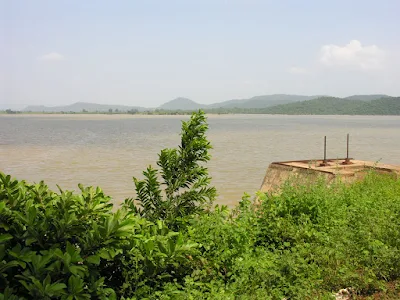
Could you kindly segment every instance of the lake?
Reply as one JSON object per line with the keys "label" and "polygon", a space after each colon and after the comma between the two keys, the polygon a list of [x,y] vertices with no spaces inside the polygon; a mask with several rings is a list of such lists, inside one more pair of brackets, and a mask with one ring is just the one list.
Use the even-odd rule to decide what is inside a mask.
{"label": "lake", "polygon": [[[53,189],[57,183],[64,189],[77,189],[77,184],[98,185],[118,203],[135,194],[132,176],[140,177],[143,170],[150,164],[156,166],[157,155],[162,148],[178,146],[181,120],[189,118],[185,116],[139,116],[117,115],[0,115],[0,170],[17,178],[35,182],[43,180]],[[327,136],[327,157],[332,158],[346,157],[346,134],[350,133],[350,156],[358,159],[377,161],[400,165],[400,117],[372,116],[294,116],[262,115],[210,115],[208,119],[210,128],[208,136],[213,146],[212,159],[208,165],[219,195],[217,202],[232,206],[239,201],[244,192],[254,194],[260,186],[268,165],[274,161],[314,159],[323,157],[323,136]]]}

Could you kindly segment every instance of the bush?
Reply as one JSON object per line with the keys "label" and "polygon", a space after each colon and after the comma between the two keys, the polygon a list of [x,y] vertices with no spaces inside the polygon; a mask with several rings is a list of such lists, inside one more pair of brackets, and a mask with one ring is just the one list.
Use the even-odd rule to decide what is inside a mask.
{"label": "bush", "polygon": [[148,294],[162,284],[186,275],[185,263],[190,260],[187,257],[197,245],[183,239],[182,233],[172,232],[160,221],[154,224],[123,209],[113,212],[109,197],[105,196],[101,189],[85,188],[81,187],[81,194],[61,191],[57,193],[50,191],[44,183],[32,185],[17,181],[0,173],[0,272],[1,287],[7,287],[6,293],[16,295],[21,299],[49,299],[53,298],[70,299],[87,299],[91,298],[108,299],[116,298],[116,294],[129,296]]}
{"label": "bush", "polygon": [[286,186],[280,196],[265,196],[259,211],[259,238],[257,244],[275,251],[290,251],[294,253],[302,252],[302,257],[310,264],[318,265],[319,279],[319,288],[330,291],[350,286],[361,292],[368,293],[380,287],[383,281],[388,281],[398,279],[400,274],[400,267],[399,263],[400,255],[400,181],[393,178],[371,173],[364,181],[348,186],[339,183],[335,186],[328,187],[322,182],[311,187],[300,187]]}

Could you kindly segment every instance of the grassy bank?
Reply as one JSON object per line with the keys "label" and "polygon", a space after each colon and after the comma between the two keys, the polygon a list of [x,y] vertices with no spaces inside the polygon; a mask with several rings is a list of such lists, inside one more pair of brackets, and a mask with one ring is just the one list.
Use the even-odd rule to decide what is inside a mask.
{"label": "grassy bank", "polygon": [[1,287],[8,287],[6,292],[26,299],[65,298],[72,294],[78,299],[123,297],[133,299],[151,298],[174,299],[302,299],[329,299],[334,291],[349,287],[358,295],[366,295],[385,290],[388,282],[394,284],[393,293],[399,292],[400,286],[395,284],[400,277],[400,180],[371,174],[363,181],[348,187],[341,185],[327,188],[322,182],[310,188],[286,186],[280,196],[270,197],[264,196],[258,209],[254,210],[250,200],[244,198],[232,212],[220,207],[191,219],[186,227],[177,232],[169,229],[160,221],[153,223],[133,213],[126,207],[112,213],[109,198],[99,189],[83,188],[80,194],[49,191],[44,184],[31,185],[13,180],[2,174],[0,178],[1,244],[0,248],[1,266]]}

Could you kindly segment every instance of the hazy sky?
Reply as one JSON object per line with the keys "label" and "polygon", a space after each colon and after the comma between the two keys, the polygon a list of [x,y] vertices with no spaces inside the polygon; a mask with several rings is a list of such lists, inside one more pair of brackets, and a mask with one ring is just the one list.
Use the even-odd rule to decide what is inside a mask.
{"label": "hazy sky", "polygon": [[214,0],[182,1],[166,0],[158,1],[140,0],[114,1],[0,0],[0,107],[21,108],[29,104],[62,105],[80,101],[153,107],[179,96],[186,97],[201,103],[207,103],[274,93],[345,96],[355,94],[383,93],[395,96],[400,96],[400,0],[348,0],[244,1]]}

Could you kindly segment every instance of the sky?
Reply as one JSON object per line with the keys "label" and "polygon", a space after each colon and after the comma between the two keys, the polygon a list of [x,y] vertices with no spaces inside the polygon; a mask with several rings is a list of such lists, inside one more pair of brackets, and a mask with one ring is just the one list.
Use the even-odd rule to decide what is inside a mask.
{"label": "sky", "polygon": [[371,0],[296,0],[255,1],[213,0],[183,1],[121,0],[117,1],[47,0],[0,0],[0,108],[20,109],[30,105],[54,106],[85,102],[156,107],[177,97],[186,97],[203,104],[270,94],[331,95],[341,97],[356,94],[386,94],[400,97],[400,0]]}

